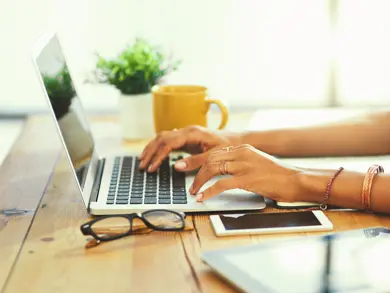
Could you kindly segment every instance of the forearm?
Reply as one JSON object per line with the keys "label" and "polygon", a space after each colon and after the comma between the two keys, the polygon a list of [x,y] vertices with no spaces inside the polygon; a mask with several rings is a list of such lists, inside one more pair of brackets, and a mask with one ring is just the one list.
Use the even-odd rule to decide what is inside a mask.
{"label": "forearm", "polygon": [[[346,170],[343,170],[336,178],[333,183],[331,188],[331,192],[327,204],[341,207],[357,209],[363,209],[362,201],[361,197],[363,184],[365,173],[354,172]],[[331,170],[327,171],[310,171],[302,172],[298,175],[299,186],[300,186],[296,201],[302,201],[323,203],[325,191],[330,177],[337,171],[335,170]],[[390,213],[390,176],[382,173],[375,176],[372,186],[371,195],[371,207],[374,212]]]}
{"label": "forearm", "polygon": [[251,145],[269,154],[282,157],[337,156],[381,155],[390,153],[390,112],[382,112],[373,114],[366,115],[331,124],[293,129],[287,129],[252,132],[246,133],[241,136],[241,142]]}

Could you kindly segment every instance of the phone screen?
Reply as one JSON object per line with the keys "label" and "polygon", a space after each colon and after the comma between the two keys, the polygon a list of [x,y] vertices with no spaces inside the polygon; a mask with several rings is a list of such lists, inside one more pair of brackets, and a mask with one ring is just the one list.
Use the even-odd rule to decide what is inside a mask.
{"label": "phone screen", "polygon": [[313,212],[287,212],[285,213],[276,213],[254,214],[246,214],[238,216],[236,215],[220,215],[221,222],[222,222],[226,230],[242,230],[251,229],[272,228],[289,227],[312,226],[317,226],[321,225],[321,224]]}

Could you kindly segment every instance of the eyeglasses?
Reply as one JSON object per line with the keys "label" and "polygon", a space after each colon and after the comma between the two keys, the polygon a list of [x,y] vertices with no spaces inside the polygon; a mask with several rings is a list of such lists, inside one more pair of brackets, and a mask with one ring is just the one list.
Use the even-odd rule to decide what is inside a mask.
{"label": "eyeglasses", "polygon": [[146,227],[156,231],[182,231],[185,227],[185,215],[184,213],[168,210],[159,209],[155,210],[151,210],[140,213],[134,213],[126,215],[110,215],[99,217],[80,226],[81,232],[85,235],[91,235],[99,242],[115,240],[132,234],[135,225],[133,223],[135,219],[141,220],[146,226]]}

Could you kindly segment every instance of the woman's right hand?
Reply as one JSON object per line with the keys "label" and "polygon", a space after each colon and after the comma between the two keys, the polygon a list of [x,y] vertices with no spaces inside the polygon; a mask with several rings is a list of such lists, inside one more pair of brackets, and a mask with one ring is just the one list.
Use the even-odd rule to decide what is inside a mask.
{"label": "woman's right hand", "polygon": [[[239,135],[231,135],[214,132],[206,128],[199,126],[190,126],[181,129],[160,133],[157,137],[150,141],[143,151],[140,156],[140,168],[145,169],[149,172],[155,172],[158,168],[163,160],[168,156],[171,151],[176,150],[183,150],[191,154],[201,154],[215,147],[222,145],[236,145],[241,143]],[[198,162],[199,166],[194,166],[189,169],[195,169],[201,166],[203,158],[205,161],[208,156],[199,156],[199,160],[191,160],[195,162]]]}

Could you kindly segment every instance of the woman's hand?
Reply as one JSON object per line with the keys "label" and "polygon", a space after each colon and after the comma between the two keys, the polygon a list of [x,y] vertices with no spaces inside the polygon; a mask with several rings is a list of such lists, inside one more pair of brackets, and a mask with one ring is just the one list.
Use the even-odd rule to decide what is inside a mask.
{"label": "woman's hand", "polygon": [[[219,145],[234,145],[239,143],[239,136],[219,134],[211,131],[206,128],[198,126],[191,126],[182,129],[161,133],[147,145],[140,156],[141,161],[140,166],[141,169],[146,169],[150,172],[153,172],[157,170],[161,163],[169,154],[172,150],[183,150],[191,154],[197,154],[205,152]],[[190,169],[195,169],[203,163],[206,157],[202,155],[194,158],[192,162],[196,161],[195,165]],[[179,168],[184,171],[189,170],[189,166],[185,166],[183,161],[182,164],[177,164]]]}
{"label": "woman's hand", "polygon": [[206,161],[197,174],[190,191],[193,195],[197,194],[205,183],[215,176],[220,175],[232,175],[218,181],[214,184],[197,195],[197,200],[200,201],[206,200],[227,190],[239,188],[265,196],[275,200],[282,201],[291,202],[296,200],[300,190],[299,181],[297,176],[302,170],[282,164],[279,160],[248,145],[239,145],[236,146],[218,149],[211,152]]}

